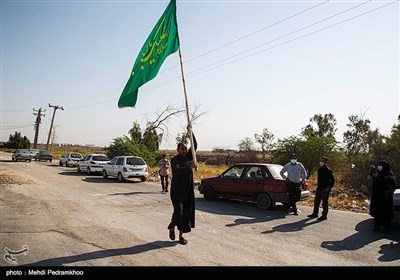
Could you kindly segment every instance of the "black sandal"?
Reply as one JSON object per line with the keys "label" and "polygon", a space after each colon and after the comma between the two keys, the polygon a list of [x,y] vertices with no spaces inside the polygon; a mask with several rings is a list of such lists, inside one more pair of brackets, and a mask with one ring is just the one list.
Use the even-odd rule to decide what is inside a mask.
{"label": "black sandal", "polygon": [[171,240],[175,240],[175,232],[174,228],[170,228],[172,229],[169,229],[169,237]]}
{"label": "black sandal", "polygon": [[185,238],[181,237],[180,239],[179,237],[179,242],[177,243],[184,245],[186,245],[188,242]]}

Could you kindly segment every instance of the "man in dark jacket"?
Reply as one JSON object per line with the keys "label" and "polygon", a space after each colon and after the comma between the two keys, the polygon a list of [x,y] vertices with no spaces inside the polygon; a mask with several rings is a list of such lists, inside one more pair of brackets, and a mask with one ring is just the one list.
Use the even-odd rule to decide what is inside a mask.
{"label": "man in dark jacket", "polygon": [[[193,161],[192,150],[192,146],[188,152],[186,145],[182,143],[178,143],[177,150],[178,154],[171,161],[172,174],[171,191],[171,199],[173,206],[173,212],[171,222],[168,226],[170,239],[175,240],[175,226],[177,226],[179,233],[179,243],[185,245],[188,241],[183,237],[183,233],[191,232],[191,228],[195,228],[195,201],[194,192],[193,169],[197,167],[197,162]],[[197,150],[197,142],[193,134],[194,150]],[[191,123],[188,126],[189,133],[191,129]]]}
{"label": "man in dark jacket", "polygon": [[327,166],[328,157],[322,157],[320,161],[320,168],[318,169],[317,186],[316,194],[314,202],[314,209],[312,214],[308,215],[308,217],[313,218],[318,217],[319,207],[322,199],[322,209],[323,207],[322,215],[316,220],[322,221],[327,220],[327,216],[329,207],[328,202],[330,192],[334,185],[335,181],[332,170]]}
{"label": "man in dark jacket", "polygon": [[389,163],[385,160],[381,160],[378,164],[376,171],[372,174],[373,178],[372,187],[372,191],[370,207],[370,214],[374,219],[374,230],[380,230],[381,225],[383,224],[383,231],[389,231],[391,221],[394,216],[393,207],[393,195],[394,191],[397,187],[395,177],[393,173],[390,169]]}

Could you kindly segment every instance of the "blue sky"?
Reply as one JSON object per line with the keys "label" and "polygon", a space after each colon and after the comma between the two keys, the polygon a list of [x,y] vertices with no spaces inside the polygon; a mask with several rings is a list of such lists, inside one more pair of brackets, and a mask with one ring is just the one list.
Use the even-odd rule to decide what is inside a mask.
{"label": "blue sky", "polygon": [[[332,113],[338,121],[336,139],[341,140],[350,115],[365,113],[373,129],[378,128],[382,134],[389,134],[399,114],[399,2],[380,8],[392,1],[264,1],[181,1],[177,0],[177,19],[188,95],[191,110],[198,106],[200,112],[207,112],[192,126],[201,150],[210,150],[217,147],[236,149],[239,142],[246,137],[252,138],[266,128],[274,134],[276,139],[298,135],[314,114]],[[48,104],[64,106],[65,111],[57,110],[55,120],[57,143],[89,144],[108,146],[114,138],[126,134],[135,120],[143,127],[168,105],[184,107],[184,97],[180,73],[178,52],[166,58],[158,76],[140,88],[136,108],[118,109],[117,102],[140,49],[167,5],[169,1],[1,1],[1,140],[5,141],[17,130],[34,142],[34,117],[32,109],[46,109],[39,133],[39,142],[46,143],[53,110]],[[182,115],[167,122],[168,130],[161,145],[162,149],[175,149],[175,136],[186,128],[186,117]]]}

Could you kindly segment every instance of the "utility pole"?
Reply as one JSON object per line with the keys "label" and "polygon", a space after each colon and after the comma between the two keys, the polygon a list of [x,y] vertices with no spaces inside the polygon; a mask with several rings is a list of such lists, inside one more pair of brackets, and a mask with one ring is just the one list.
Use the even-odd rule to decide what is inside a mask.
{"label": "utility pole", "polygon": [[33,111],[38,113],[32,113],[36,116],[35,128],[35,136],[33,145],[33,149],[36,149],[37,147],[38,138],[39,130],[39,126],[41,122],[41,118],[42,116],[44,117],[46,115],[41,113],[46,111],[47,110],[42,110],[42,108],[39,108],[39,110],[37,110],[34,108],[33,107]]}
{"label": "utility pole", "polygon": [[53,114],[51,122],[51,125],[49,131],[48,139],[46,145],[46,150],[48,150],[51,134],[54,120],[55,116],[55,113],[57,109],[65,110],[64,109],[62,106],[56,105],[54,106],[49,103],[49,107],[55,108],[54,109]]}

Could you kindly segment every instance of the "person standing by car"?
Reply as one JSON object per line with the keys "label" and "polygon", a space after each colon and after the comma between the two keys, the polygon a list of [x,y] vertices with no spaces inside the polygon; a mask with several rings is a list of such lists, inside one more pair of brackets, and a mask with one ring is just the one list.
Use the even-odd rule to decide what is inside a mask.
{"label": "person standing by car", "polygon": [[170,163],[168,159],[166,154],[163,154],[161,159],[159,160],[158,165],[160,169],[159,171],[160,179],[161,179],[162,193],[167,193],[168,191],[168,178],[170,166]]}
{"label": "person standing by car", "polygon": [[373,230],[377,231],[381,229],[382,224],[383,226],[383,231],[389,231],[391,221],[394,216],[393,203],[393,193],[396,188],[396,182],[395,177],[393,173],[390,169],[389,163],[385,160],[379,161],[376,169],[374,169],[370,172],[373,177],[372,185],[372,189],[370,209],[370,214],[374,219],[374,226]]}
{"label": "person standing by car", "polygon": [[[197,150],[197,142],[193,134],[194,147],[191,147],[188,152],[186,145],[182,143],[177,144],[177,150],[178,154],[171,160],[172,175],[171,190],[171,199],[173,206],[173,212],[171,221],[168,227],[170,240],[175,240],[175,225],[179,231],[179,243],[183,245],[187,244],[188,241],[183,237],[183,233],[187,233],[191,231],[191,228],[195,228],[195,203],[194,192],[193,169],[197,167],[197,162],[193,161],[192,149]],[[190,122],[187,128],[190,134],[192,127]]]}
{"label": "person standing by car", "polygon": [[[286,180],[288,189],[289,201],[288,205],[284,204],[284,210],[287,215],[289,212],[289,207],[292,207],[293,211],[293,215],[298,215],[297,208],[296,204],[299,199],[300,201],[301,189],[301,184],[305,184],[306,176],[306,171],[304,167],[301,163],[297,161],[297,156],[294,152],[290,158],[290,162],[285,165],[280,172],[281,177]],[[287,176],[283,173],[287,172]]]}
{"label": "person standing by car", "polygon": [[320,166],[318,170],[317,183],[316,196],[315,196],[313,213],[307,216],[313,218],[318,217],[319,207],[322,199],[322,209],[323,207],[322,215],[316,220],[322,221],[327,219],[328,209],[329,211],[328,203],[329,195],[334,185],[335,181],[332,170],[328,167],[327,163],[328,159],[327,157],[322,157],[320,161]]}

